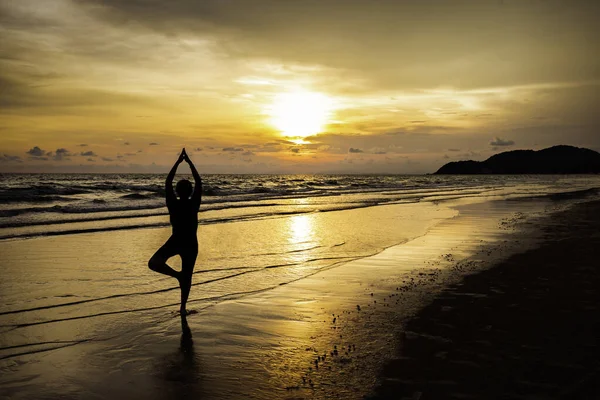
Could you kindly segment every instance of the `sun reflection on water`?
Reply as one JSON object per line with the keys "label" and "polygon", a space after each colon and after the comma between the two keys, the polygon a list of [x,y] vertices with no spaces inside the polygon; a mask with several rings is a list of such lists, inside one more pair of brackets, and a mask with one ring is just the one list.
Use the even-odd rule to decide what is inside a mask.
{"label": "sun reflection on water", "polygon": [[289,228],[290,235],[288,241],[295,244],[310,242],[313,240],[314,236],[313,228],[312,217],[308,215],[298,215],[290,218],[290,230]]}

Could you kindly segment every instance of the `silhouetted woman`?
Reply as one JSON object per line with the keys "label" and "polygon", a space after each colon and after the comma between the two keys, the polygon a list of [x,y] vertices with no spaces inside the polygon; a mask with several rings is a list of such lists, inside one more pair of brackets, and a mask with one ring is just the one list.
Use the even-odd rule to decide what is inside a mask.
{"label": "silhouetted woman", "polygon": [[[181,303],[180,310],[181,314],[186,314],[186,304],[191,286],[193,270],[198,252],[197,232],[198,222],[198,213],[201,202],[202,186],[201,178],[192,162],[189,158],[184,148],[168,175],[166,181],[166,203],[170,216],[170,220],[172,227],[172,235],[167,241],[152,257],[148,263],[149,269],[178,279],[181,290]],[[180,180],[177,184],[175,190],[179,198],[178,200],[173,189],[173,181],[178,165],[184,161],[188,163],[194,178],[195,184],[192,192],[192,184],[187,180]],[[179,273],[166,264],[167,259],[176,255],[180,255],[182,262],[182,268]]]}

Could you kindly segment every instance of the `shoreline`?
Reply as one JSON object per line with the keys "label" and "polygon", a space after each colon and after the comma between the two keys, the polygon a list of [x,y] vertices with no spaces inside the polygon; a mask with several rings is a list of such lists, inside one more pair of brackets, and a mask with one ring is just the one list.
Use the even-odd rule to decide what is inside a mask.
{"label": "shoreline", "polygon": [[[424,235],[366,258],[353,261],[331,271],[325,271],[295,284],[295,288],[306,291],[320,306],[315,322],[325,326],[323,330],[306,341],[306,354],[303,358],[304,369],[297,368],[289,375],[287,389],[292,398],[331,399],[359,399],[369,395],[376,385],[385,361],[395,352],[398,345],[394,338],[398,327],[432,300],[451,283],[471,272],[481,270],[510,255],[535,246],[536,238],[531,236],[537,229],[521,226],[523,216],[521,211],[528,210],[545,215],[544,208],[565,206],[549,203],[524,203],[493,200],[479,203],[455,204],[450,208],[460,210],[460,214],[436,224]],[[330,287],[336,281],[343,285],[343,289]],[[533,224],[538,215],[527,220]],[[280,292],[271,295],[287,297]]]}
{"label": "shoreline", "polygon": [[598,271],[597,248],[600,243],[600,200],[575,205],[569,209],[551,215],[542,222],[541,231],[544,241],[534,248],[511,256],[487,269],[465,277],[459,282],[442,291],[434,300],[396,330],[397,351],[394,358],[386,363],[379,376],[380,383],[371,399],[413,399],[526,398],[595,399],[600,396],[597,380],[600,370],[597,360],[600,355],[597,339],[600,335],[600,317],[598,313],[600,278]]}

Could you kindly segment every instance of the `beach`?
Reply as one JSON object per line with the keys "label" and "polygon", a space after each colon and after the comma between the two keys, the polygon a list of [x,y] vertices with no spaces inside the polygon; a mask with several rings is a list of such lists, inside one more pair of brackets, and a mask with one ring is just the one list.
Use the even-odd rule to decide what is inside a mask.
{"label": "beach", "polygon": [[594,201],[554,215],[542,224],[543,240],[539,247],[513,256],[490,269],[470,276],[440,293],[437,298],[403,326],[399,338],[397,357],[386,364],[382,374],[382,383],[373,399],[429,398],[442,399],[494,398],[511,399],[596,399],[600,397],[600,388],[598,384],[600,321],[598,310],[600,299],[600,280],[598,256],[600,241],[600,203]]}
{"label": "beach", "polygon": [[[408,341],[422,336],[446,338],[446,334],[424,333],[425,327],[411,328],[428,309],[427,305],[459,284],[464,277],[489,268],[516,254],[535,249],[554,239],[544,230],[555,213],[578,208],[597,197],[596,182],[588,178],[579,182],[553,180],[551,184],[524,180],[494,188],[493,179],[465,187],[375,190],[316,196],[314,192],[296,197],[243,198],[235,207],[213,208],[201,213],[200,236],[203,240],[188,308],[193,312],[185,320],[178,317],[178,289],[174,281],[155,274],[146,267],[149,256],[170,236],[164,214],[140,216],[148,211],[129,206],[124,215],[77,218],[75,222],[56,221],[64,215],[51,216],[37,227],[19,225],[22,220],[6,222],[0,247],[5,278],[1,287],[3,303],[0,313],[0,393],[3,398],[216,398],[292,399],[311,398],[361,398],[374,395],[386,397],[391,384],[402,383],[405,398],[432,390],[419,376],[408,382],[396,364],[407,356],[420,361],[419,355],[404,356]],[[48,226],[49,235],[35,234]],[[276,207],[276,211],[267,216],[264,211]]]}

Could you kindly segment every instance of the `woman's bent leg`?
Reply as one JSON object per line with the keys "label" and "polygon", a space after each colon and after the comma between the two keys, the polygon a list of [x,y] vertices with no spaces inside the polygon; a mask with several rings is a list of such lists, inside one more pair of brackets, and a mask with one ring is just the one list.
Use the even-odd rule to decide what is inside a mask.
{"label": "woman's bent leg", "polygon": [[171,257],[178,254],[177,248],[171,237],[151,258],[148,263],[148,266],[151,270],[179,279],[179,273],[166,264],[166,261]]}

